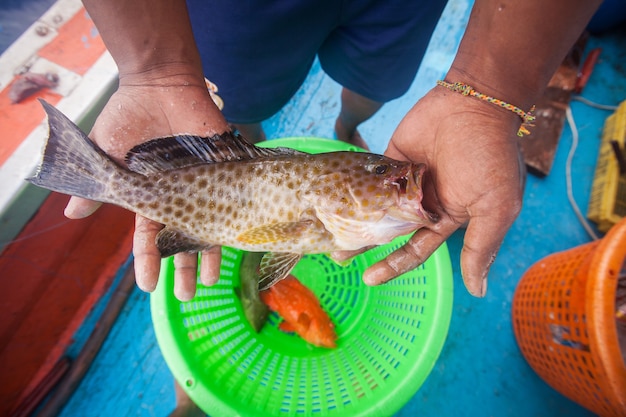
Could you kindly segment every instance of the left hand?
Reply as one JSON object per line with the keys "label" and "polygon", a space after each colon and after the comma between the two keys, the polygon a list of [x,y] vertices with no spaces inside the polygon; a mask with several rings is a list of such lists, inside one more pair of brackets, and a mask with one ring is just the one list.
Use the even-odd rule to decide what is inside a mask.
{"label": "left hand", "polygon": [[[120,78],[120,87],[110,99],[98,117],[89,137],[113,159],[124,167],[124,157],[129,149],[152,138],[169,136],[183,132],[206,136],[226,131],[229,127],[207,92],[203,77],[197,80],[175,77],[160,77],[159,81],[167,86],[135,79],[128,83],[125,78]],[[134,264],[137,285],[144,291],[153,292],[158,282],[161,261],[160,253],[155,243],[157,234],[164,226],[137,214],[133,244]],[[191,300],[195,295],[198,272],[198,253],[181,252],[174,256],[175,269],[174,294],[181,301]],[[205,285],[212,285],[219,279],[221,248],[216,246],[202,252],[202,261],[200,265],[200,280]],[[70,218],[80,218],[88,216],[99,207],[99,203],[72,196],[64,214]]]}
{"label": "left hand", "polygon": [[440,219],[434,226],[418,230],[405,245],[368,269],[362,278],[369,285],[381,284],[420,265],[458,228],[467,224],[461,258],[461,270],[467,290],[474,296],[484,297],[487,286],[487,274],[506,233],[521,210],[525,171],[518,149],[516,133],[520,124],[518,116],[492,104],[435,87],[409,111],[394,133],[385,154],[396,159],[427,163],[428,169],[424,183],[424,205],[426,209],[439,215]]}

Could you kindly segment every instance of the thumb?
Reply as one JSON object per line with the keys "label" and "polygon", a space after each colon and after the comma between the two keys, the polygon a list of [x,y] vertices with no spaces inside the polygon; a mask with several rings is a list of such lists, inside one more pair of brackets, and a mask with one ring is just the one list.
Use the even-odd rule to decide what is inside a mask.
{"label": "thumb", "polygon": [[495,260],[498,251],[510,226],[513,222],[515,217],[511,218],[508,217],[496,218],[492,217],[474,217],[470,220],[465,234],[463,247],[461,253],[461,272],[466,288],[470,294],[476,297],[485,297],[487,289],[487,277],[491,266]]}
{"label": "thumb", "polygon": [[362,279],[368,285],[380,285],[402,274],[411,270],[424,263],[433,252],[458,228],[459,225],[448,219],[440,221],[436,227],[431,229],[427,228],[423,228],[416,231],[406,244],[397,249],[386,257],[368,268],[363,275]]}

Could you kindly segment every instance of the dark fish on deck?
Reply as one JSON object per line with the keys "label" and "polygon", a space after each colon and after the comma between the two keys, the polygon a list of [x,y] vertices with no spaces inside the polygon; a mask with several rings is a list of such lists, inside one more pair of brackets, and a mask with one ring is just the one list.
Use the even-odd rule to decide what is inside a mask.
{"label": "dark fish on deck", "polygon": [[109,157],[60,111],[42,101],[48,115],[49,133],[41,164],[30,182],[50,190],[120,206],[165,225],[157,236],[156,244],[163,257],[185,251],[192,252],[201,251],[215,245],[225,245],[252,252],[268,252],[262,259],[260,271],[260,288],[266,288],[287,275],[303,254],[351,250],[387,243],[397,236],[407,234],[436,220],[423,207],[421,181],[426,168],[423,164],[396,161],[382,155],[354,152],[335,152],[313,155],[285,148],[269,149],[254,146],[240,136],[227,133],[207,138],[185,135],[151,140],[132,149],[126,157],[127,168],[120,166]]}
{"label": "dark fish on deck", "polygon": [[27,72],[19,77],[11,87],[9,91],[8,96],[12,103],[16,104],[44,88],[53,88],[57,86],[59,82],[59,76],[54,73],[46,73],[44,74]]}

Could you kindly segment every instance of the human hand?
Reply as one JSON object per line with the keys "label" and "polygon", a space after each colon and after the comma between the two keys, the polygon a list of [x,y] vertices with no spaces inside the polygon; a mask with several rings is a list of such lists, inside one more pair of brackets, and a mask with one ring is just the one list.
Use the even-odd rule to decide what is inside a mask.
{"label": "human hand", "polygon": [[[228,127],[220,112],[212,101],[203,82],[192,83],[161,79],[152,85],[139,85],[122,81],[118,90],[111,98],[99,116],[89,136],[96,143],[109,155],[120,164],[124,166],[124,158],[128,150],[137,145],[150,139],[184,133],[208,136],[226,131]],[[156,235],[164,226],[137,214],[133,244],[134,261],[137,285],[143,290],[150,292],[155,290],[159,274],[161,257],[155,243]],[[195,294],[198,265],[197,253],[180,253],[175,256],[175,282],[174,293],[181,301],[192,299]],[[202,261],[200,271],[201,282],[206,285],[214,284],[219,277],[221,251],[219,247],[214,247],[202,253]],[[65,215],[69,218],[83,218],[93,213],[101,205],[99,203],[72,196],[65,210]]]}
{"label": "human hand", "polygon": [[488,272],[506,233],[521,210],[525,171],[518,149],[516,133],[520,124],[519,116],[493,105],[437,87],[432,90],[409,111],[394,133],[385,154],[392,158],[426,163],[429,169],[424,180],[424,205],[426,209],[439,215],[440,219],[435,225],[418,230],[406,244],[366,271],[362,280],[371,285],[381,284],[420,265],[458,228],[467,224],[461,258],[461,270],[467,291],[480,298],[486,294]]}

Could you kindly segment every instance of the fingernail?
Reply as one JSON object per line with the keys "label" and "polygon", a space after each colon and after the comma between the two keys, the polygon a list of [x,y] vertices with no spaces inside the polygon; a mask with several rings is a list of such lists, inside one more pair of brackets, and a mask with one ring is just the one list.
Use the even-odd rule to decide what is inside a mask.
{"label": "fingernail", "polygon": [[467,290],[473,297],[482,298],[486,295],[488,283],[487,276],[487,272],[485,272],[481,280],[465,278],[465,275],[463,275],[465,285]]}
{"label": "fingernail", "polygon": [[485,297],[487,291],[488,285],[488,275],[491,267],[495,261],[496,257],[496,252],[494,252],[491,256],[488,264],[484,272],[483,271],[483,276],[480,289],[480,297]]}
{"label": "fingernail", "polygon": [[100,204],[87,204],[83,203],[87,200],[80,200],[72,196],[69,201],[64,210],[64,214],[67,218],[74,219],[81,219],[89,216],[99,208]]}
{"label": "fingernail", "polygon": [[194,285],[193,289],[187,288],[184,287],[184,283],[179,284],[177,279],[175,281],[174,290],[174,294],[177,299],[182,302],[187,302],[194,298],[196,290],[195,285]]}
{"label": "fingernail", "polygon": [[384,269],[380,268],[373,268],[375,269],[370,268],[364,272],[362,279],[365,284],[369,286],[375,286],[385,282],[386,278]]}
{"label": "fingernail", "polygon": [[70,199],[64,210],[64,216],[68,218],[72,219],[77,217],[75,211],[76,213],[76,208],[74,202],[73,204],[74,199]]}
{"label": "fingernail", "polygon": [[331,258],[334,262],[335,263],[341,267],[346,267],[350,265],[352,263],[353,259],[351,258],[344,260],[337,260],[331,257]]}
{"label": "fingernail", "polygon": [[157,282],[149,278],[148,272],[143,264],[139,262],[134,262],[135,279],[136,283],[140,290],[150,293],[154,291],[156,287]]}

